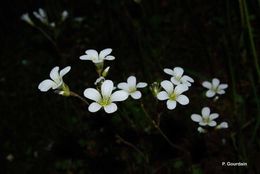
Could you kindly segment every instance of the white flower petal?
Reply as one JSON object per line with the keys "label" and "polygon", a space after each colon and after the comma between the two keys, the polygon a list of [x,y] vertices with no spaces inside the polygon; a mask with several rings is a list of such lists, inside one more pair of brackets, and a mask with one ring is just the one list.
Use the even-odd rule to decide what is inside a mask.
{"label": "white flower petal", "polygon": [[201,122],[202,121],[202,117],[200,115],[196,114],[192,114],[191,117],[191,119],[195,122]]}
{"label": "white flower petal", "polygon": [[217,126],[217,130],[218,129],[228,128],[228,123],[227,122],[223,122],[221,123]]}
{"label": "white flower petal", "polygon": [[200,124],[198,125],[204,126],[208,125],[204,122],[202,121],[198,123]]}
{"label": "white flower petal", "polygon": [[99,57],[103,59],[107,56],[112,52],[112,49],[110,48],[106,48],[108,49],[105,49],[101,51],[100,50]]}
{"label": "white flower petal", "polygon": [[214,96],[216,94],[215,91],[211,90],[209,90],[206,92],[206,96],[210,98]]}
{"label": "white flower petal", "polygon": [[211,89],[212,88],[212,84],[210,82],[206,81],[205,80],[202,84],[202,86],[208,89]]}
{"label": "white flower petal", "polygon": [[61,70],[59,74],[60,74],[60,77],[62,77],[66,74],[72,69],[70,68],[72,67],[69,66],[65,67],[65,68]]}
{"label": "white flower petal", "polygon": [[85,97],[89,99],[97,102],[101,100],[101,96],[99,92],[100,91],[95,90],[97,89],[91,88],[87,88],[86,90],[85,88],[84,95]]}
{"label": "white flower petal", "polygon": [[172,100],[167,100],[167,108],[170,110],[176,109],[175,108],[177,104],[177,102]]}
{"label": "white flower petal", "polygon": [[90,104],[88,108],[89,111],[92,112],[96,112],[101,109],[102,106],[99,104],[95,102],[94,102]]}
{"label": "white flower petal", "polygon": [[226,84],[220,84],[218,88],[219,89],[223,89],[221,90],[228,88],[228,85]]}
{"label": "white flower petal", "polygon": [[183,95],[179,95],[176,99],[176,101],[182,105],[187,105],[189,102],[189,100],[187,96]]}
{"label": "white flower petal", "polygon": [[213,77],[212,82],[213,87],[217,87],[220,83],[219,79],[215,78],[214,79]]}
{"label": "white flower petal", "polygon": [[127,82],[130,88],[131,87],[136,87],[136,77],[134,76],[130,76],[129,78],[128,76]]}
{"label": "white flower petal", "polygon": [[197,129],[199,133],[206,133],[207,132],[206,129],[202,128],[203,127],[198,127]]}
{"label": "white flower petal", "polygon": [[104,99],[104,97],[110,97],[114,86],[112,81],[110,80],[105,80],[101,86],[101,93]]}
{"label": "white flower petal", "polygon": [[130,94],[132,98],[136,99],[140,99],[142,95],[140,91],[134,91],[136,92],[130,93]]}
{"label": "white flower petal", "polygon": [[173,70],[173,72],[174,76],[179,77],[181,77],[182,76],[184,72],[183,68],[179,67],[175,67]]}
{"label": "white flower petal", "polygon": [[128,93],[122,90],[120,90],[115,92],[111,95],[111,97],[110,98],[112,102],[117,101],[123,101],[127,99],[128,97]]}
{"label": "white flower petal", "polygon": [[212,120],[213,120],[219,117],[219,114],[215,113],[211,113],[213,114],[210,114],[209,118]]}
{"label": "white flower petal", "polygon": [[201,113],[203,117],[211,115],[210,114],[210,108],[208,107],[203,107]]}
{"label": "white flower petal", "polygon": [[181,78],[181,82],[182,81],[192,82],[193,84],[194,80],[192,78],[186,75],[185,75]]}
{"label": "white flower petal", "polygon": [[117,105],[114,103],[109,104],[111,105],[104,106],[104,108],[105,112],[111,114],[109,113],[114,113],[117,109]]}
{"label": "white flower petal", "polygon": [[79,57],[81,60],[92,60],[93,56],[91,55],[83,55]]}
{"label": "white flower petal", "polygon": [[162,91],[157,94],[157,98],[160,100],[167,100],[169,97],[167,92],[166,91]]}
{"label": "white flower petal", "polygon": [[179,85],[181,83],[179,79],[176,79],[176,77],[171,77],[171,79],[170,79],[173,84],[175,85]]}
{"label": "white flower petal", "polygon": [[147,83],[143,82],[138,82],[140,83],[137,83],[136,87],[139,88],[143,88],[147,86]]}
{"label": "white flower petal", "polygon": [[172,69],[166,68],[164,70],[165,73],[173,76],[174,74]]}
{"label": "white flower petal", "polygon": [[43,81],[38,85],[38,89],[43,92],[45,92],[49,90],[51,88],[56,85],[52,80],[47,79]]}
{"label": "white flower petal", "polygon": [[217,94],[221,94],[219,95],[225,94],[225,91],[223,90],[217,90]]}
{"label": "white flower petal", "polygon": [[178,95],[179,95],[188,90],[188,86],[183,84],[180,84],[176,86],[174,90],[174,92]]}
{"label": "white flower petal", "polygon": [[57,82],[60,78],[59,71],[59,67],[57,66],[53,68],[50,73],[50,78],[56,82],[57,84]]}
{"label": "white flower petal", "polygon": [[114,60],[115,58],[115,57],[110,55],[108,56],[107,56],[103,59],[108,60]]}
{"label": "white flower petal", "polygon": [[208,123],[209,126],[213,127],[217,125],[218,124],[214,121],[210,121],[212,122]]}
{"label": "white flower petal", "polygon": [[128,91],[129,87],[127,83],[123,82],[122,82],[118,84],[118,88],[121,89],[122,89],[126,91]]}
{"label": "white flower petal", "polygon": [[172,83],[170,81],[166,80],[165,80],[161,82],[161,86],[165,89],[166,92],[170,94],[171,93],[172,93],[174,89],[172,88],[174,88]]}
{"label": "white flower petal", "polygon": [[93,49],[89,49],[85,51],[86,54],[91,56],[92,57],[96,57],[94,58],[98,59],[98,52],[95,50]]}

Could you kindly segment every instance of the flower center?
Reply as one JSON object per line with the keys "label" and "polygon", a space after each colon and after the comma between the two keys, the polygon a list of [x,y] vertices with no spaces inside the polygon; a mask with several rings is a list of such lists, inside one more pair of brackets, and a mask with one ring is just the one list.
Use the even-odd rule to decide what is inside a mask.
{"label": "flower center", "polygon": [[136,87],[130,87],[129,89],[129,93],[132,93],[136,91]]}
{"label": "flower center", "polygon": [[176,92],[175,94],[174,92],[170,94],[169,97],[170,100],[176,100],[177,97]]}
{"label": "flower center", "polygon": [[208,115],[207,117],[203,117],[203,122],[207,124],[209,124],[211,120],[210,119]]}
{"label": "flower center", "polygon": [[101,102],[100,100],[99,103],[101,106],[106,106],[110,104],[111,104],[111,102],[110,97],[104,97],[106,98],[102,98]]}

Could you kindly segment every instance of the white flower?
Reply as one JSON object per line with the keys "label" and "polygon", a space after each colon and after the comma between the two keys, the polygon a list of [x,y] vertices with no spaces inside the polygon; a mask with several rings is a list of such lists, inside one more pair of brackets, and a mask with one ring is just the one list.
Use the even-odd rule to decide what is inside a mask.
{"label": "white flower", "polygon": [[64,90],[59,92],[62,92],[59,94],[65,95],[66,92],[70,92],[67,90],[69,90],[68,88],[63,81],[63,76],[69,72],[71,68],[72,67],[68,66],[63,69],[59,71],[59,67],[57,66],[53,68],[50,73],[50,78],[52,79],[48,79],[44,80],[39,84],[38,89],[43,92],[45,92],[49,90],[50,88],[55,89],[60,89]]}
{"label": "white flower", "polygon": [[110,55],[109,55],[112,51],[112,49],[110,48],[108,48],[103,50],[99,52],[99,55],[97,51],[93,49],[89,49],[85,51],[86,55],[84,55],[80,56],[80,59],[83,60],[90,60],[94,63],[96,64],[99,63],[103,63],[104,60],[114,60],[115,58],[114,56]]}
{"label": "white flower", "polygon": [[89,99],[95,101],[89,105],[88,110],[91,112],[96,112],[102,108],[103,107],[106,113],[112,113],[116,111],[117,110],[117,106],[114,102],[127,100],[126,99],[128,98],[128,94],[124,91],[123,90],[115,91],[113,94],[112,92],[114,88],[114,85],[112,81],[110,80],[105,80],[101,86],[101,92],[93,88],[87,88],[84,92],[84,96]]}
{"label": "white flower", "polygon": [[213,78],[212,81],[212,83],[208,82],[209,81],[204,81],[202,84],[202,86],[208,89],[207,93],[206,91],[206,96],[210,98],[216,95],[217,94],[221,95],[224,94],[225,94],[225,90],[223,89],[225,89],[229,86],[226,84],[220,84],[220,83],[219,79],[215,78]]}
{"label": "white flower", "polygon": [[227,122],[223,122],[216,126],[216,129],[223,129],[228,128],[228,123]]}
{"label": "white flower", "polygon": [[164,71],[165,73],[170,75],[172,76],[171,78],[171,82],[175,85],[183,84],[188,86],[188,87],[192,85],[190,84],[194,82],[194,80],[192,78],[186,75],[183,75],[184,71],[183,68],[179,67],[175,67],[173,70],[168,68],[165,68]]}
{"label": "white flower", "polygon": [[34,26],[34,24],[30,17],[28,13],[26,13],[21,16],[21,20],[22,20],[33,26]]}
{"label": "white flower", "polygon": [[61,15],[61,21],[65,21],[67,18],[69,14],[68,11],[64,10]]}
{"label": "white flower", "polygon": [[170,81],[166,80],[162,81],[161,84],[162,88],[166,91],[162,91],[157,94],[157,98],[160,100],[167,100],[167,108],[171,110],[173,110],[176,106],[178,101],[181,105],[186,105],[190,102],[189,101],[188,97],[182,94],[184,92],[188,90],[188,89],[187,85],[181,84],[177,85],[174,89],[174,86]]}
{"label": "white flower", "polygon": [[140,99],[142,95],[140,91],[137,90],[137,88],[143,88],[147,86],[147,83],[143,82],[136,83],[136,77],[134,76],[130,76],[129,78],[128,76],[127,82],[128,83],[124,82],[118,84],[118,88],[123,90],[127,92],[133,99]]}
{"label": "white flower", "polygon": [[197,129],[199,133],[206,133],[207,131],[207,130],[201,127],[198,127]]}
{"label": "white flower", "polygon": [[219,117],[219,114],[215,113],[210,114],[210,108],[208,107],[204,107],[203,109],[202,107],[201,115],[197,114],[193,114],[192,113],[191,118],[194,122],[198,122],[200,126],[207,126],[207,125],[211,127],[215,127],[217,125],[216,121],[213,120]]}
{"label": "white flower", "polygon": [[48,24],[48,20],[47,15],[45,11],[43,9],[39,8],[38,12],[34,11],[33,14],[33,15],[43,23],[46,24]]}

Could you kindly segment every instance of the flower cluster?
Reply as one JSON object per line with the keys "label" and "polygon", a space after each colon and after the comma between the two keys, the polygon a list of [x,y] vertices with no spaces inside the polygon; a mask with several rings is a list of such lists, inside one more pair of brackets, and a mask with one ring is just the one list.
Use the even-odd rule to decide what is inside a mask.
{"label": "flower cluster", "polygon": [[198,129],[197,130],[201,133],[206,133],[207,131],[208,130],[199,126],[207,127],[215,127],[215,129],[219,129],[228,128],[228,123],[226,122],[222,122],[219,124],[214,120],[219,117],[219,114],[217,113],[210,113],[210,108],[208,107],[203,107],[201,111],[201,115],[197,114],[193,114],[192,113],[191,118],[195,123],[196,121],[199,125]]}
{"label": "flower cluster", "polygon": [[[41,8],[39,8],[38,11],[34,11],[33,14],[33,16],[37,19],[43,24],[47,26],[49,26],[53,28],[57,25],[56,24],[55,22],[50,22],[47,14],[46,11]],[[21,20],[22,20],[26,22],[30,25],[33,26],[35,26],[35,24],[31,18],[30,17],[28,13],[26,13],[21,16]],[[65,9],[61,14],[60,22],[63,22],[67,19],[69,14],[68,13]]]}

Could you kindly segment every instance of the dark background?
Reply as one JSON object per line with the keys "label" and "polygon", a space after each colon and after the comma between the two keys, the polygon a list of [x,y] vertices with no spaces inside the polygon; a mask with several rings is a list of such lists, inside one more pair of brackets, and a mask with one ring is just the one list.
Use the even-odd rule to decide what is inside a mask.
{"label": "dark background", "polygon": [[[2,1],[0,12],[1,25],[0,30],[1,61],[0,66],[0,173],[72,174],[97,173],[191,173],[195,174],[208,173],[260,173],[258,165],[260,161],[259,150],[260,146],[259,135],[260,116],[259,89],[259,74],[257,65],[259,49],[259,38],[260,2],[256,0],[247,1],[243,0],[218,0],[214,1],[202,0],[143,0],[139,3],[129,0],[62,1],[40,0],[10,1]],[[175,110],[169,111],[162,101],[158,105],[147,87],[143,92],[143,97],[141,101],[130,100],[119,104],[119,109],[114,115],[106,115],[103,111],[93,114],[89,113],[85,104],[75,98],[59,96],[51,92],[41,93],[37,87],[42,80],[47,78],[50,71],[56,65],[63,67],[70,65],[73,69],[63,78],[72,90],[82,95],[85,88],[92,87],[97,77],[92,62],[79,60],[79,56],[83,55],[85,50],[92,48],[98,50],[113,48],[112,54],[116,57],[115,61],[105,62],[112,67],[108,78],[118,83],[125,80],[130,75],[135,75],[141,81],[152,82],[170,78],[163,72],[163,68],[183,67],[186,73],[195,79],[195,83],[187,94],[192,102],[187,106],[178,105]],[[28,12],[33,19],[32,12],[39,8],[45,9],[51,21],[57,21],[62,10],[68,10],[70,17],[56,30],[55,47],[37,30],[19,19],[22,14]],[[210,132],[204,135],[197,132],[197,126],[190,118],[191,113],[199,113],[203,106],[210,106],[213,111],[220,114],[220,120],[229,122],[229,129]],[[210,80],[217,76],[222,82],[230,84],[226,94],[215,102],[205,97],[201,82],[205,80]],[[150,116],[155,119],[157,114],[161,113],[161,128],[174,143],[186,149],[187,154],[171,147],[146,118],[140,106],[142,102]],[[145,162],[142,155],[129,146],[117,140],[116,134],[139,147],[149,158],[149,162]],[[240,162],[248,162],[248,167],[221,167],[221,161]],[[76,16],[85,18],[81,23],[73,21]],[[9,161],[5,158],[11,153],[14,157],[13,161]],[[51,36],[54,31],[44,28]]]}

